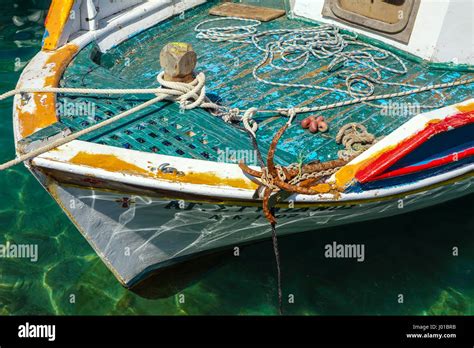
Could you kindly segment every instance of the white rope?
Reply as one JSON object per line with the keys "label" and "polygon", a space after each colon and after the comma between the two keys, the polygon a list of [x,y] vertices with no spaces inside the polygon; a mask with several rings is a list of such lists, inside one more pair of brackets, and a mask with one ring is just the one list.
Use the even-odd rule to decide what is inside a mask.
{"label": "white rope", "polygon": [[194,30],[199,33],[195,37],[202,39],[206,39],[215,42],[225,41],[236,42],[250,42],[249,38],[257,32],[257,29],[261,22],[257,20],[247,19],[236,17],[227,17],[224,19],[248,23],[245,25],[240,25],[223,27],[211,28],[202,29],[202,27],[209,23],[218,22],[223,20],[223,18],[218,18],[206,20],[197,25]]}
{"label": "white rope", "polygon": [[47,93],[66,93],[89,94],[93,93],[102,94],[127,94],[131,91],[135,93],[147,94],[156,93],[158,96],[152,99],[126,111],[101,122],[57,140],[49,144],[39,148],[5,163],[0,166],[0,171],[4,170],[23,162],[29,160],[53,149],[66,144],[85,135],[107,126],[126,117],[161,101],[169,99],[174,100],[180,103],[181,107],[187,110],[198,107],[213,109],[221,109],[222,107],[207,100],[205,92],[205,75],[201,73],[190,83],[186,83],[165,81],[163,78],[164,73],[158,74],[158,80],[162,86],[167,88],[151,89],[110,89],[106,90],[88,89],[45,88],[25,89],[19,89],[5,93],[0,96],[0,100],[13,96],[17,94],[38,92]]}
{"label": "white rope", "polygon": [[[360,103],[376,100],[387,99],[406,96],[431,90],[448,88],[456,86],[469,84],[474,83],[474,78],[468,78],[470,79],[459,80],[451,82],[446,83],[436,84],[429,85],[406,91],[378,95],[374,95],[366,97],[362,97],[334,103],[311,107],[302,107],[294,108],[296,113],[305,113],[321,111],[350,105]],[[275,110],[260,110],[260,112],[272,113],[279,112],[277,113],[287,114],[288,109],[279,108]]]}
{"label": "white rope", "polygon": [[203,73],[198,74],[194,80],[189,83],[174,82],[163,80],[164,72],[162,72],[156,77],[162,87],[150,89],[105,89],[83,88],[44,87],[40,88],[22,88],[13,90],[0,95],[0,101],[19,94],[38,93],[51,93],[74,94],[85,95],[83,94],[106,95],[150,94],[154,94],[163,96],[167,99],[178,101],[184,109],[191,109],[199,106],[205,108],[217,109],[223,107],[205,100],[206,95],[205,86],[206,79]]}
{"label": "white rope", "polygon": [[101,89],[79,88],[47,87],[40,88],[22,88],[13,90],[0,95],[0,101],[19,94],[40,93],[50,93],[79,94],[83,95],[86,94],[109,95],[143,94],[163,94],[165,93],[169,95],[181,95],[181,93],[173,91],[169,91],[165,89],[161,88],[149,89]]}
{"label": "white rope", "polygon": [[113,123],[130,115],[154,104],[165,99],[167,95],[162,95],[152,99],[133,108],[111,118],[102,122],[57,140],[47,145],[20,156],[15,159],[0,165],[0,171],[2,171],[18,164],[31,159],[54,149],[58,147],[66,144],[82,136],[104,127]]}
{"label": "white rope", "polygon": [[242,118],[243,126],[244,124],[245,129],[251,133],[254,138],[256,138],[256,133],[258,129],[258,123],[252,119],[255,114],[257,113],[258,109],[256,108],[249,108],[244,114]]}
{"label": "white rope", "polygon": [[[206,79],[204,73],[199,73],[193,81],[188,83],[168,81],[164,80],[164,71],[158,75],[157,80],[162,86],[167,88],[164,94],[168,91],[173,91],[173,95],[169,94],[168,97],[172,97],[172,99],[178,101],[183,109],[188,110],[198,107],[219,110],[223,108],[223,107],[209,101],[206,96],[206,90],[205,85]],[[179,97],[174,93],[180,93]]]}
{"label": "white rope", "polygon": [[289,126],[291,125],[293,121],[296,116],[297,113],[295,108],[291,108],[290,110],[289,108],[287,115],[289,119],[288,118],[287,125]]}
{"label": "white rope", "polygon": [[[263,52],[262,60],[253,68],[253,75],[256,80],[265,84],[281,87],[313,89],[347,94],[354,98],[368,97],[374,95],[376,85],[393,85],[412,88],[420,87],[413,84],[390,82],[381,77],[383,71],[398,75],[403,75],[408,71],[404,62],[396,55],[391,52],[358,40],[355,32],[351,35],[340,33],[339,28],[329,25],[323,25],[311,28],[293,29],[280,29],[257,32],[261,21],[234,17],[227,17],[208,20],[199,23],[195,28],[197,38],[217,42],[223,41],[252,43],[258,50]],[[267,65],[277,71],[293,72],[302,69],[309,63],[310,59],[332,59],[327,68],[328,72],[338,71],[331,76],[345,80],[346,89],[318,85],[280,82],[269,80],[259,75],[260,69]],[[215,24],[231,20],[246,23],[241,25],[234,25],[208,26],[209,23]],[[444,101],[444,96],[440,93],[442,101],[439,105],[422,105],[423,108],[439,108]],[[391,57],[396,62],[396,67],[381,63]],[[376,107],[384,106],[369,104]],[[276,63],[279,57],[280,63]]]}

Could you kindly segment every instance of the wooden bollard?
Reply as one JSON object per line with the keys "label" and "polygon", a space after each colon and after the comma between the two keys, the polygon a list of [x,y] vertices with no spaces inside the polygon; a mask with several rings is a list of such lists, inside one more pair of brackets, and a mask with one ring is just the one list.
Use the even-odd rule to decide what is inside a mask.
{"label": "wooden bollard", "polygon": [[181,82],[190,83],[194,78],[193,72],[197,63],[197,56],[193,49],[192,45],[180,42],[173,42],[168,44],[160,51],[160,64],[164,71],[164,79],[168,81]]}

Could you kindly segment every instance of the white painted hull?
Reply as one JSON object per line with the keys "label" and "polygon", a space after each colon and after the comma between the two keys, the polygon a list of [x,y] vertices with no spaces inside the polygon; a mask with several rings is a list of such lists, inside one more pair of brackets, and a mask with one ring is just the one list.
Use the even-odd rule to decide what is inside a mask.
{"label": "white painted hull", "polygon": [[[153,270],[165,267],[201,253],[228,247],[234,247],[245,243],[271,237],[269,224],[263,215],[259,205],[237,205],[189,202],[170,199],[108,192],[70,186],[59,185],[55,183],[47,185],[50,191],[95,250],[123,285],[131,286],[144,278]],[[339,206],[324,206],[281,208],[276,213],[278,222],[277,231],[280,236],[293,233],[346,224],[404,213],[436,204],[473,192],[473,177],[467,179],[403,197],[398,197],[376,202],[346,204]],[[132,203],[122,204],[123,197],[130,197]]]}

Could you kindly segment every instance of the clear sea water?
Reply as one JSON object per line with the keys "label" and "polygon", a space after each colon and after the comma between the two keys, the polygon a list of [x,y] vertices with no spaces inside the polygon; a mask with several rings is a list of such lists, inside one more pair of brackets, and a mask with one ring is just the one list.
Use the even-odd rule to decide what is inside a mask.
{"label": "clear sea water", "polygon": [[[83,315],[135,315],[142,314],[181,315],[232,314],[273,315],[277,313],[276,276],[272,246],[270,241],[243,247],[239,257],[234,257],[231,250],[193,260],[155,276],[133,292],[121,286],[58,207],[23,166],[18,166],[0,174],[0,243],[38,244],[40,257],[36,263],[24,259],[0,258],[0,315],[70,314]],[[284,305],[285,313],[297,315],[377,315],[474,314],[474,195],[401,216],[341,227],[298,234],[280,239],[284,295],[294,295],[294,303]],[[34,21],[37,11],[47,9],[48,1],[4,1],[0,15],[0,91],[13,89],[23,66],[39,50],[43,31],[42,24]],[[11,100],[0,102],[0,163],[10,159],[14,154],[11,114]],[[360,263],[350,259],[324,259],[324,246],[334,241],[341,243],[364,243],[366,250],[366,260]],[[453,247],[459,247],[459,256],[453,256]],[[399,303],[399,294],[403,294],[403,303]]]}

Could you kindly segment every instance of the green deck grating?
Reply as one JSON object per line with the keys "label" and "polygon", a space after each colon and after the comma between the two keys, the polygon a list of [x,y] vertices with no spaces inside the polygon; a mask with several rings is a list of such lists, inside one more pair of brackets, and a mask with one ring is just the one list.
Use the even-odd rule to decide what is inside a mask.
{"label": "green deck grating", "polygon": [[[61,86],[99,88],[126,88],[130,87],[147,88],[157,87],[156,76],[160,71],[159,52],[166,43],[173,41],[182,41],[191,43],[198,54],[198,70],[206,73],[208,94],[211,98],[229,106],[244,109],[251,107],[269,108],[327,104],[350,98],[344,94],[311,90],[273,87],[256,82],[252,76],[252,68],[261,58],[252,45],[236,43],[214,43],[195,39],[194,27],[200,22],[209,18],[208,11],[215,1],[187,12],[184,19],[175,17],[137,35],[102,55],[93,44],[82,50],[67,69],[61,81]],[[246,134],[201,110],[192,110],[181,113],[176,105],[171,103],[161,104],[131,116],[126,120],[88,136],[82,140],[143,151],[190,158],[218,160],[220,150],[251,150],[252,147]],[[410,116],[382,116],[380,109],[360,104],[317,113],[330,121],[331,130],[327,133],[314,135],[303,130],[296,122],[285,134],[276,154],[277,161],[282,164],[293,163],[304,153],[304,161],[335,159],[340,148],[333,140],[339,127],[349,122],[360,122],[366,125],[369,131],[379,136],[386,135],[407,121]],[[150,97],[127,96],[119,98],[71,97],[59,96],[62,102],[91,102],[96,105],[95,116],[62,115],[61,121],[76,131],[126,110]],[[404,60],[409,68],[408,73],[402,77],[392,78],[392,82],[405,82],[419,85],[446,82],[474,75],[453,71],[431,69],[422,64]],[[276,81],[297,82],[327,85],[343,81],[318,70],[328,64],[327,60],[314,61],[292,77],[272,73],[271,78]],[[266,152],[273,136],[286,120],[279,118],[261,118],[258,140],[262,150]],[[463,101],[473,96],[472,84],[444,90],[447,104]],[[399,102],[435,105],[439,103],[438,96],[433,91],[393,100]],[[280,28],[297,28],[311,25],[302,22],[283,18],[261,25],[260,30]],[[400,89],[377,86],[375,94],[392,92]]]}

